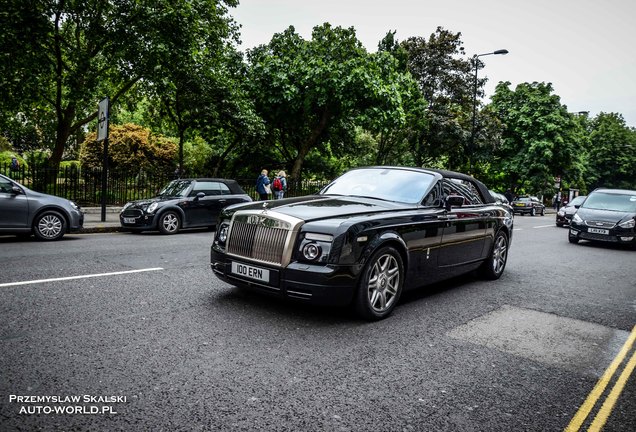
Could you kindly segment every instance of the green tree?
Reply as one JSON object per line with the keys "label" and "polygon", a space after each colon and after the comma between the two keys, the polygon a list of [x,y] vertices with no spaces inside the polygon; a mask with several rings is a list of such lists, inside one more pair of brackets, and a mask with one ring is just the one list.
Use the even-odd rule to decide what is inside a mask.
{"label": "green tree", "polygon": [[627,127],[622,115],[615,113],[601,113],[590,122],[590,132],[587,164],[590,189],[598,187],[609,187],[631,189],[636,189],[636,130]]}
{"label": "green tree", "polygon": [[566,173],[571,178],[579,179],[581,175],[577,149],[584,137],[584,131],[571,114],[567,112],[567,107],[561,104],[559,96],[555,95],[551,84],[541,83],[523,83],[518,85],[513,92],[510,88],[510,82],[505,82],[498,85],[489,108],[496,115],[503,126],[501,145],[493,151],[492,168],[495,172],[502,173],[503,182],[514,191],[524,190],[536,194],[553,191],[555,177]]}
{"label": "green tree", "polygon": [[[413,147],[418,164],[429,164],[441,158],[447,159],[447,168],[456,169],[467,166],[468,145],[470,136],[473,93],[473,64],[471,59],[466,58],[460,33],[454,33],[439,27],[426,39],[422,37],[411,37],[400,43],[407,54],[407,67],[419,85],[424,98],[428,105],[424,113],[426,121],[422,125],[417,141]],[[478,92],[482,91],[485,78],[478,80]]]}
{"label": "green tree", "polygon": [[96,104],[103,96],[109,95],[113,105],[139,81],[156,79],[159,69],[166,65],[175,65],[187,58],[196,57],[203,50],[216,53],[226,39],[235,37],[237,29],[227,14],[227,6],[237,6],[238,0],[192,0],[185,3],[166,0],[87,0],[83,1],[47,0],[6,0],[0,15],[0,23],[3,30],[0,34],[0,116],[4,119],[20,115],[31,117],[41,115],[43,131],[52,130],[53,142],[50,162],[53,167],[58,166],[73,134],[96,117]]}
{"label": "green tree", "polygon": [[256,48],[248,53],[249,79],[258,112],[268,125],[268,142],[270,146],[276,146],[285,159],[291,163],[291,177],[299,178],[304,161],[312,149],[327,150],[327,143],[334,154],[340,154],[354,142],[356,119],[369,110],[394,113],[394,122],[404,122],[404,114],[401,108],[400,94],[391,82],[386,81],[382,69],[382,62],[366,51],[356,37],[353,28],[346,29],[325,24],[314,28],[310,42],[305,40],[290,27],[282,33],[274,35],[270,43]]}

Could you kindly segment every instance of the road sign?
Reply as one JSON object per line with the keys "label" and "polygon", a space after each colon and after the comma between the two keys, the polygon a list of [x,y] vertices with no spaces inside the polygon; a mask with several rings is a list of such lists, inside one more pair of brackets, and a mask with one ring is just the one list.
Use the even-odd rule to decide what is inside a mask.
{"label": "road sign", "polygon": [[97,141],[102,141],[108,139],[108,128],[109,106],[109,99],[110,98],[106,97],[99,102],[98,109],[98,122],[97,137]]}

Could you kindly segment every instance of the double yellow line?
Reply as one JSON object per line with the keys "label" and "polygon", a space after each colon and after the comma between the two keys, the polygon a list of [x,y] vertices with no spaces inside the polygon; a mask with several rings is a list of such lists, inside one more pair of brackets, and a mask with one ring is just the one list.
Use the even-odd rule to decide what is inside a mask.
{"label": "double yellow line", "polygon": [[[619,353],[604,373],[568,425],[564,432],[578,432],[585,421],[622,363],[631,350],[636,338],[636,327],[635,325],[628,338]],[[601,407],[598,411],[587,432],[600,432],[610,415],[614,406],[636,365],[636,350],[627,363]]]}

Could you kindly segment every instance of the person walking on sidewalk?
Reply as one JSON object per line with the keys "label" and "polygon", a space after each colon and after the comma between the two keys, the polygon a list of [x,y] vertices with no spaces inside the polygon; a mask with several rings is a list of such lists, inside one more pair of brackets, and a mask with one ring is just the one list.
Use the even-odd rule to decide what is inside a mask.
{"label": "person walking on sidewalk", "polygon": [[256,190],[259,195],[259,200],[263,201],[269,199],[269,194],[271,193],[270,184],[270,180],[268,177],[268,170],[263,169],[257,179],[256,184]]}
{"label": "person walking on sidewalk", "polygon": [[287,189],[286,175],[285,171],[281,170],[274,179],[272,183],[272,190],[276,199],[282,199]]}

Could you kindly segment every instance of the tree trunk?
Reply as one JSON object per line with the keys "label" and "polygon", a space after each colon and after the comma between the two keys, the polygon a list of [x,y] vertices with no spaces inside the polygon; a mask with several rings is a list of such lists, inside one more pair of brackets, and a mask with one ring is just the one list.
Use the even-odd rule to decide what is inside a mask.
{"label": "tree trunk", "polygon": [[321,135],[325,130],[328,124],[330,118],[330,114],[326,106],[323,110],[319,121],[312,131],[308,139],[301,143],[297,156],[294,161],[291,174],[291,178],[295,180],[300,180],[300,175],[305,158],[311,149],[316,146]]}

